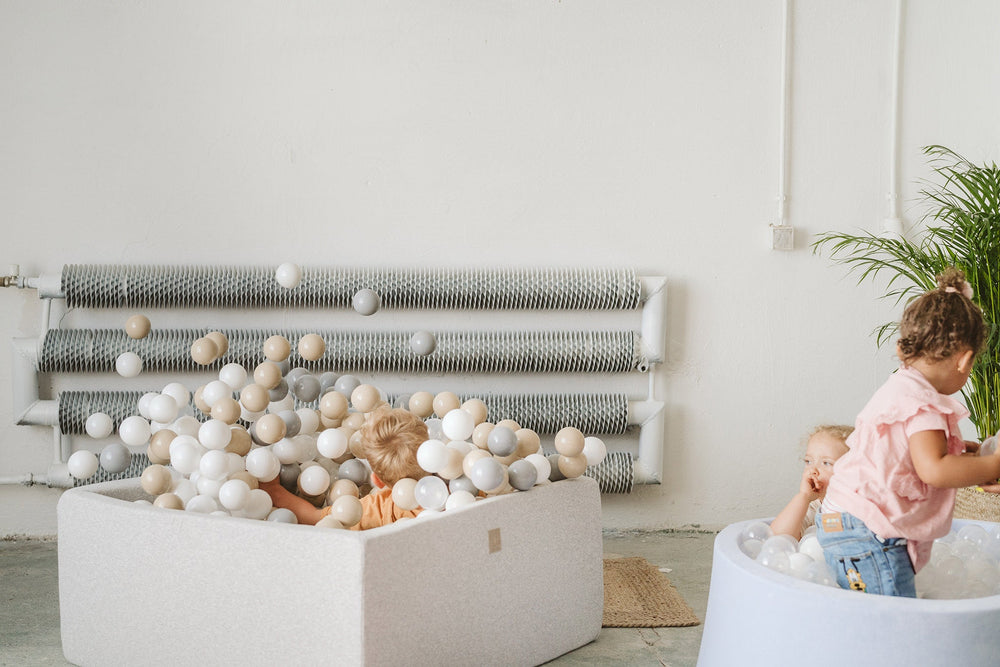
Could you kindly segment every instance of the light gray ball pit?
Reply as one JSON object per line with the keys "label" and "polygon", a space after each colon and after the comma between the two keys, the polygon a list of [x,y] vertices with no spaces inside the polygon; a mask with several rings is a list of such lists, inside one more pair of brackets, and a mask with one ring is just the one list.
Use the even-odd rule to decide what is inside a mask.
{"label": "light gray ball pit", "polygon": [[[729,525],[715,539],[708,605],[698,663],[699,667],[716,667],[754,664],[827,666],[862,665],[936,665],[975,666],[1000,664],[1000,595],[958,600],[908,599],[864,594],[816,584],[770,570],[742,553],[739,544],[740,535],[749,524],[768,519],[754,519]],[[988,528],[990,523],[954,520],[953,531],[973,522]]]}

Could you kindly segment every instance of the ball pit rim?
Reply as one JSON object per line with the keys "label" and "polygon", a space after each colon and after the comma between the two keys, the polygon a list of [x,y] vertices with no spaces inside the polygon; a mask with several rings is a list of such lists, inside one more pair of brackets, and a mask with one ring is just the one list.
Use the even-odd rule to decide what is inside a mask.
{"label": "ball pit rim", "polygon": [[[717,535],[714,546],[713,560],[721,557],[726,559],[731,566],[741,569],[787,591],[799,594],[816,594],[832,596],[838,600],[838,604],[854,604],[863,605],[870,610],[873,605],[887,613],[904,610],[939,611],[961,610],[971,612],[1000,610],[1000,594],[975,598],[946,599],[905,598],[880,595],[859,595],[855,592],[798,579],[790,575],[776,572],[752,559],[741,550],[738,538],[749,525],[760,522],[770,524],[774,517],[745,520],[728,525]],[[996,523],[976,520],[953,519],[952,530],[957,530],[965,525],[974,524],[988,528],[1000,525]]]}

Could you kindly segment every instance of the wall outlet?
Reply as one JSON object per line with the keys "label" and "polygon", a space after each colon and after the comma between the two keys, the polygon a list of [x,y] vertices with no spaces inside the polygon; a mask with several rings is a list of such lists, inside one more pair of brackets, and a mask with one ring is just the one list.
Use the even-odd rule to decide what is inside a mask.
{"label": "wall outlet", "polygon": [[778,225],[770,224],[770,241],[772,250],[782,250],[789,251],[794,249],[794,227],[789,225]]}

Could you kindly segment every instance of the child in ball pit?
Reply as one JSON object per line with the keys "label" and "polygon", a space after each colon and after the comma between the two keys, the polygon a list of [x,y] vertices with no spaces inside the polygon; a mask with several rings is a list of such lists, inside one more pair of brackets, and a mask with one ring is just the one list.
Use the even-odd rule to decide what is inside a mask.
{"label": "child in ball pit", "polygon": [[986,483],[985,490],[998,491],[995,481],[1000,475],[1000,454],[968,456],[978,445],[965,443],[958,422],[969,415],[968,409],[952,396],[964,387],[972,370],[973,360],[985,342],[987,331],[981,310],[972,300],[972,290],[961,271],[951,267],[937,277],[938,286],[910,302],[903,312],[897,346],[900,368],[878,389],[856,419],[855,430],[847,441],[850,450],[836,462],[817,522],[817,536],[827,561],[842,588],[876,594],[915,597],[915,574],[929,561],[933,540],[949,533],[957,488]]}
{"label": "child in ball pit", "polygon": [[819,425],[808,436],[804,461],[804,467],[798,492],[771,523],[771,529],[774,534],[787,534],[799,540],[808,528],[814,524],[815,516],[819,510],[832,474],[835,462],[849,450],[845,441],[855,428],[848,425]]}
{"label": "child in ball pit", "polygon": [[[360,430],[362,445],[372,472],[372,480],[376,488],[361,499],[363,513],[360,522],[350,528],[354,530],[364,530],[389,524],[401,518],[414,518],[421,509],[405,510],[396,505],[392,498],[392,485],[404,478],[418,479],[427,474],[417,463],[416,452],[420,445],[428,439],[428,429],[420,417],[404,409],[381,408],[370,414]],[[314,525],[330,513],[331,507],[318,508],[305,499],[290,492],[276,479],[259,484],[271,497],[274,506],[291,510],[301,524]]]}

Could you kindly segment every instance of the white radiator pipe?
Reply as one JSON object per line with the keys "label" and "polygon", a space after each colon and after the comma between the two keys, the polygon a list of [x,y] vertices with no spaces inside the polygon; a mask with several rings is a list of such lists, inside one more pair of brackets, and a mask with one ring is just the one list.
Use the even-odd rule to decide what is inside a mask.
{"label": "white radiator pipe", "polygon": [[16,425],[49,426],[58,427],[58,400],[40,400],[37,370],[40,340],[31,338],[13,338],[12,342],[14,351],[12,367],[13,411]]}
{"label": "white radiator pipe", "polygon": [[630,401],[628,420],[630,424],[640,424],[638,456],[633,463],[633,484],[660,484],[662,480],[662,467],[665,425],[664,405],[661,401]]}
{"label": "white radiator pipe", "polygon": [[888,186],[888,214],[882,224],[882,232],[892,236],[900,236],[903,231],[903,225],[900,217],[898,184],[899,142],[899,102],[901,82],[900,72],[902,44],[902,28],[904,9],[904,0],[896,0],[891,61],[889,127]]}
{"label": "white radiator pipe", "polygon": [[643,303],[642,307],[640,337],[644,354],[651,363],[661,363],[665,360],[666,342],[666,334],[665,330],[667,301],[666,278],[659,276],[645,276],[640,278]]}

